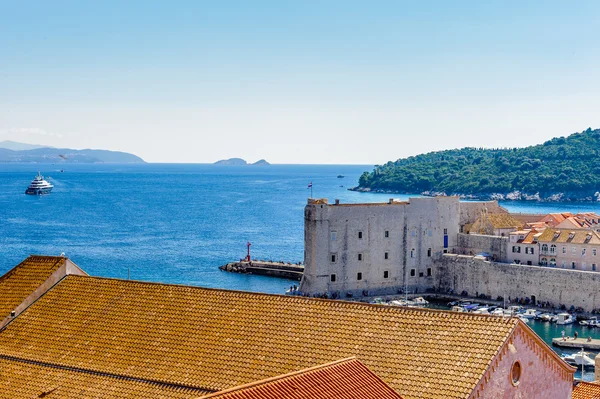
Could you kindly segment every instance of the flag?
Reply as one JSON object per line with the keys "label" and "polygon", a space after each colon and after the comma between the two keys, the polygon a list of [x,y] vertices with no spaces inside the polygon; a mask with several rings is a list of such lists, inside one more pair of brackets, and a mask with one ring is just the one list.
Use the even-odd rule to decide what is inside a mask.
{"label": "flag", "polygon": [[312,182],[309,183],[307,188],[312,188]]}

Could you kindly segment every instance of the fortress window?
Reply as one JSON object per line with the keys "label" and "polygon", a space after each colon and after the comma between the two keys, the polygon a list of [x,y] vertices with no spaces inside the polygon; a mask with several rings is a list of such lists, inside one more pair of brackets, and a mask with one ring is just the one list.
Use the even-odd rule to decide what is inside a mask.
{"label": "fortress window", "polygon": [[336,233],[337,235],[336,231],[332,231],[330,235],[331,237],[331,241],[335,241],[336,239]]}
{"label": "fortress window", "polygon": [[565,254],[566,254],[567,250],[566,247],[563,246],[562,249],[562,253]]}
{"label": "fortress window", "polygon": [[336,261],[336,255],[334,254],[332,254],[330,255],[331,263],[335,263]]}
{"label": "fortress window", "polygon": [[336,280],[336,274],[331,274],[330,276],[330,280],[331,282],[335,282]]}
{"label": "fortress window", "polygon": [[413,249],[415,248],[411,249],[410,257],[413,258],[415,257],[415,249]]}
{"label": "fortress window", "polygon": [[387,238],[389,238],[389,232],[387,229],[384,233],[384,237]]}
{"label": "fortress window", "polygon": [[362,280],[362,273],[360,272],[358,273],[357,274],[357,280]]}
{"label": "fortress window", "polygon": [[416,275],[416,269],[411,269],[410,271],[410,275],[411,277],[415,277]]}
{"label": "fortress window", "polygon": [[358,261],[362,261],[363,260],[363,256],[360,252],[358,255]]}
{"label": "fortress window", "polygon": [[429,257],[433,256],[432,255],[432,249],[430,248],[428,248],[427,255]]}
{"label": "fortress window", "polygon": [[571,267],[572,265],[572,269],[575,269],[576,267],[576,262],[572,262],[572,263]]}
{"label": "fortress window", "polygon": [[443,231],[444,235],[447,235],[448,233],[448,229],[446,228],[445,227]]}
{"label": "fortress window", "polygon": [[364,232],[360,231],[358,233],[358,239],[362,239],[363,237],[363,233]]}
{"label": "fortress window", "polygon": [[384,271],[383,276],[384,279],[387,279],[389,277],[389,273],[388,271]]}
{"label": "fortress window", "polygon": [[592,271],[596,271],[596,265],[594,262],[592,265]]}
{"label": "fortress window", "polygon": [[386,252],[384,254],[384,259],[387,259],[385,260],[389,259],[389,254],[390,253]]}
{"label": "fortress window", "polygon": [[427,276],[430,277],[432,276],[432,268],[427,268]]}

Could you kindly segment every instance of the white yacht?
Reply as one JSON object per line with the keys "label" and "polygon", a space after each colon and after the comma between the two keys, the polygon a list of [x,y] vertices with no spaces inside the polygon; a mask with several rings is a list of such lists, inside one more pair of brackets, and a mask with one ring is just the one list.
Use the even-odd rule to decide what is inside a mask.
{"label": "white yacht", "polygon": [[49,194],[52,190],[54,186],[45,180],[43,176],[38,172],[38,175],[34,179],[26,190],[24,194],[32,195],[36,195]]}
{"label": "white yacht", "polygon": [[564,361],[572,365],[579,366],[583,365],[585,367],[595,367],[595,361],[588,356],[586,356],[590,353],[581,351],[576,353],[568,355],[561,356]]}
{"label": "white yacht", "polygon": [[571,324],[575,322],[575,318],[571,315],[567,313],[561,313],[557,315],[557,319],[556,323],[559,325],[562,325]]}
{"label": "white yacht", "polygon": [[534,309],[528,309],[523,313],[522,312],[521,316],[528,319],[536,319],[542,313]]}

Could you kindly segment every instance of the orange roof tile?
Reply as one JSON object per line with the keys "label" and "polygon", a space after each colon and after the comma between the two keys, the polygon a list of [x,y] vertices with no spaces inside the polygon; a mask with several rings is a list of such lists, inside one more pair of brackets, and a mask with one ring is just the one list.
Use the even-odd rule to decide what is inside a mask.
{"label": "orange roof tile", "polygon": [[87,398],[118,399],[151,398],[160,399],[190,399],[205,395],[206,391],[166,385],[148,381],[143,381],[91,372],[57,367],[53,365],[44,365],[0,357],[0,397],[13,399],[20,398],[73,399]]}
{"label": "orange roof tile", "polygon": [[204,399],[334,399],[402,399],[402,397],[380,379],[358,360],[351,358],[280,376],[233,388],[206,396]]}
{"label": "orange roof tile", "polygon": [[572,395],[572,399],[600,399],[600,384],[597,383],[581,382],[573,389]]}
{"label": "orange roof tile", "polygon": [[7,325],[0,335],[0,354],[33,361],[185,386],[212,392],[315,366],[355,355],[377,375],[405,398],[463,398],[469,395],[482,377],[490,362],[518,325],[518,320],[487,316],[326,300],[200,288],[80,276],[68,276]]}
{"label": "orange roof tile", "polygon": [[66,257],[39,256],[32,255],[1,277],[0,278],[0,321],[7,316],[55,272],[61,266],[65,263]]}

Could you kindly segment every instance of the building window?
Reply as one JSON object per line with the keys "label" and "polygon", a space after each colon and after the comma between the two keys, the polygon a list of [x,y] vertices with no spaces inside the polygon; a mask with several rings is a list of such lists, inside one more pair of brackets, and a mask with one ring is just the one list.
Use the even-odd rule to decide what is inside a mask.
{"label": "building window", "polygon": [[415,249],[413,249],[415,248],[411,249],[410,257],[413,258],[415,257]]}
{"label": "building window", "polygon": [[534,252],[534,247],[531,247],[530,250],[530,254],[532,254],[533,256]]}
{"label": "building window", "polygon": [[331,282],[335,282],[336,280],[336,274],[331,274],[330,276],[330,280]]}
{"label": "building window", "polygon": [[416,269],[411,269],[410,271],[410,275],[411,277],[415,277],[416,275]]}
{"label": "building window", "polygon": [[572,253],[575,254],[577,253],[577,247],[572,247]]}
{"label": "building window", "polygon": [[330,255],[331,263],[335,263],[336,261],[336,254],[332,254]]}
{"label": "building window", "polygon": [[358,233],[358,239],[362,239],[363,237],[363,233],[364,232],[360,231]]}
{"label": "building window", "polygon": [[358,255],[358,261],[362,261],[363,260],[363,256],[360,252]]}
{"label": "building window", "polygon": [[384,237],[387,238],[389,238],[389,232],[387,229],[384,233]]}
{"label": "building window", "polygon": [[567,250],[566,247],[563,246],[562,249],[562,253],[565,254],[566,254]]}
{"label": "building window", "polygon": [[515,361],[512,366],[511,369],[511,374],[510,376],[512,384],[515,386],[519,384],[520,379],[522,371],[521,365],[519,361]]}
{"label": "building window", "polygon": [[576,262],[572,262],[572,266],[571,264],[572,269],[575,269],[576,267]]}
{"label": "building window", "polygon": [[383,276],[384,279],[387,279],[389,276],[389,271],[384,271]]}
{"label": "building window", "polygon": [[446,235],[448,234],[448,229],[446,228],[443,229],[443,234]]}
{"label": "building window", "polygon": [[543,257],[542,259],[541,257],[540,264],[541,266],[545,266],[548,265],[548,261],[547,258]]}
{"label": "building window", "polygon": [[357,280],[362,280],[362,274],[363,273],[359,272],[357,274]]}
{"label": "building window", "polygon": [[432,268],[427,268],[427,275],[428,277],[432,276]]}
{"label": "building window", "polygon": [[432,255],[432,249],[430,248],[428,248],[427,255],[429,257],[433,256]]}
{"label": "building window", "polygon": [[556,252],[556,245],[552,244],[550,247],[550,252],[551,254],[555,254]]}
{"label": "building window", "polygon": [[598,249],[594,248],[592,250],[592,255],[595,256],[597,255],[597,250]]}
{"label": "building window", "polygon": [[337,235],[336,231],[333,231],[330,233],[331,241],[335,241],[336,239],[336,233]]}
{"label": "building window", "polygon": [[592,265],[592,271],[596,271],[596,265],[594,262]]}
{"label": "building window", "polygon": [[555,258],[551,258],[550,261],[550,266],[555,267],[556,265],[556,260]]}
{"label": "building window", "polygon": [[387,259],[385,260],[389,259],[389,254],[390,253],[386,252],[384,254],[384,259]]}
{"label": "building window", "polygon": [[583,257],[586,253],[586,248],[582,248],[582,255]]}
{"label": "building window", "polygon": [[562,268],[566,268],[566,261],[563,261],[562,264]]}
{"label": "building window", "polygon": [[532,265],[532,261],[527,261],[527,265]]}
{"label": "building window", "polygon": [[547,244],[543,244],[541,247],[541,251],[544,253],[548,251],[548,247]]}

